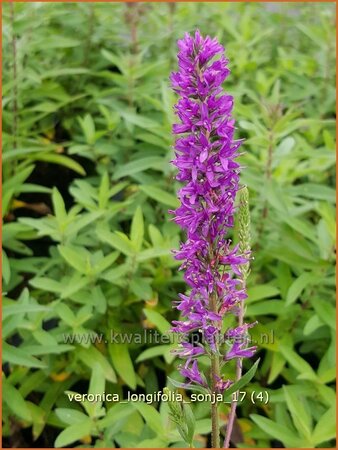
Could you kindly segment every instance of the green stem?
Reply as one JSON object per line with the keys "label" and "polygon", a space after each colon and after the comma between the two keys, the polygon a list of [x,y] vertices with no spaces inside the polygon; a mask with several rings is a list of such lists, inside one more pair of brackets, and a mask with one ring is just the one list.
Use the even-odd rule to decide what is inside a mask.
{"label": "green stem", "polygon": [[[237,403],[237,399],[236,401],[232,401],[231,406],[227,427],[226,434],[223,447],[225,448],[229,448],[235,419],[236,415]],[[239,381],[242,375],[242,359],[237,357],[236,366],[235,383]],[[244,310],[243,299],[240,303],[240,310],[239,315],[238,326],[242,326],[244,321]],[[244,287],[245,289],[245,283],[243,280]]]}
{"label": "green stem", "polygon": [[[212,433],[212,448],[220,448],[220,444],[219,423],[218,410],[218,406],[217,402],[213,402],[211,406]],[[211,369],[212,387],[212,391],[215,393],[216,376],[219,376],[219,359],[218,355],[213,355],[211,358]]]}
{"label": "green stem", "polygon": [[[218,408],[218,404],[215,400],[211,406],[212,433],[212,448],[220,448],[220,440],[219,423]],[[218,342],[216,342],[216,351],[211,357],[211,381],[212,391],[215,395],[217,391],[216,388],[217,379],[220,377],[220,370],[218,348]],[[212,311],[217,312],[217,299],[215,295],[213,295],[210,300],[210,304]]]}

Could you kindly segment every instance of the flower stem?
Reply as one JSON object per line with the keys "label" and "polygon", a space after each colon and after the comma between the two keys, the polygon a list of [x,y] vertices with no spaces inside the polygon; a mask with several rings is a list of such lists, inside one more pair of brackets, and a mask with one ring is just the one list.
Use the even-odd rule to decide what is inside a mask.
{"label": "flower stem", "polygon": [[[220,448],[220,438],[219,423],[218,408],[218,404],[215,400],[211,406],[212,433],[212,448]],[[216,342],[216,352],[211,355],[211,384],[212,392],[216,395],[216,383],[220,376],[220,370],[218,348],[218,342]],[[214,312],[217,312],[217,299],[216,295],[212,295],[210,301],[211,310]]]}
{"label": "flower stem", "polygon": [[[236,400],[231,403],[231,407],[227,427],[226,434],[223,447],[225,448],[229,448],[235,417],[236,416],[237,400]],[[235,383],[240,380],[242,373],[242,359],[238,358],[236,361]],[[244,306],[243,301],[241,301],[238,319],[238,325],[241,326],[243,325],[244,311]]]}
{"label": "flower stem", "polygon": [[[249,194],[247,188],[243,187],[239,194],[240,198],[239,213],[238,219],[239,225],[239,247],[242,255],[249,254],[251,250],[250,243],[251,238],[250,233],[250,222],[249,199]],[[223,448],[229,448],[236,414],[236,410],[238,401],[236,400],[231,403],[231,406]],[[250,272],[250,264],[249,261],[241,266],[241,271],[242,290],[246,291],[246,280]],[[239,381],[242,375],[242,358],[237,358],[236,363],[235,383]],[[239,327],[243,326],[244,320],[244,302],[242,299],[239,304],[238,323]],[[238,396],[236,396],[237,400]]]}
{"label": "flower stem", "polygon": [[[213,402],[211,406],[212,433],[212,448],[220,448],[219,422],[218,411],[218,406],[217,402]],[[211,368],[212,390],[215,394],[216,391],[216,381],[219,374],[219,356],[216,354],[211,357]]]}

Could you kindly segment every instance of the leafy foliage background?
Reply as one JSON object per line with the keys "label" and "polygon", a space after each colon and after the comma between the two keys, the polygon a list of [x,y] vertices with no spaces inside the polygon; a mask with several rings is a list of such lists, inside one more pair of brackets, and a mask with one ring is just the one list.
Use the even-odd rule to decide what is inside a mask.
{"label": "leafy foliage background", "polygon": [[[4,447],[84,446],[89,447],[181,447],[185,445],[168,417],[168,404],[71,403],[64,392],[119,393],[122,399],[128,391],[151,393],[163,389],[168,375],[177,378],[171,344],[110,344],[110,332],[165,332],[175,315],[170,304],[185,287],[170,252],[183,237],[166,210],[176,206],[174,172],[170,164],[174,97],[168,83],[169,72],[176,68],[176,40],[196,28],[218,38],[225,45],[232,72],[224,88],[236,97],[237,138],[245,137],[242,181],[250,190],[254,260],[249,281],[247,320],[259,320],[251,335],[259,344],[260,365],[252,381],[244,388],[249,395],[239,406],[234,445],[241,447],[334,447],[335,425],[334,381],[335,377],[334,263],[335,215],[334,203],[335,147],[335,6],[331,3],[252,4],[248,3],[106,4],[102,3],[3,4],[3,289],[3,351]],[[201,402],[192,405],[196,420],[195,446],[202,447],[209,445],[210,417],[209,406]],[[65,342],[66,333],[94,337],[94,341]],[[249,401],[251,393],[269,393],[269,403]],[[226,424],[228,404],[221,405],[221,424]]]}

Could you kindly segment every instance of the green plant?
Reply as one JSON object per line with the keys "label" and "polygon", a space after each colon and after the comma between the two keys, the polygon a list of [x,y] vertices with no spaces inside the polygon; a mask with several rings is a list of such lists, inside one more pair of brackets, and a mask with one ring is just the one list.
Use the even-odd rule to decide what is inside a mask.
{"label": "green plant", "polygon": [[[260,350],[261,363],[255,375],[238,389],[247,393],[237,408],[238,437],[232,443],[238,447],[334,447],[334,381],[335,377],[334,300],[335,197],[334,4],[305,3],[281,4],[227,3],[125,4],[121,3],[4,3],[3,7],[3,282],[4,442],[9,447],[85,446],[108,447],[182,447],[186,445],[170,420],[167,402],[72,402],[67,393],[92,394],[102,391],[127,398],[127,392],[152,393],[164,389],[167,376],[175,377],[176,365],[169,342],[152,343],[148,337],[156,331],[164,338],[171,320],[177,317],[170,304],[185,287],[169,249],[177,248],[182,237],[166,210],[176,207],[176,188],[169,162],[173,157],[171,133],[173,99],[167,76],[174,67],[175,41],[185,32],[197,28],[224,41],[232,72],[229,92],[237,97],[234,115],[239,121],[237,136],[247,139],[240,163],[246,167],[243,180],[250,192],[252,244],[255,257],[248,282],[247,319],[261,322],[251,333]],[[210,417],[204,401],[191,403],[196,422],[193,446],[209,446]],[[110,332],[147,335],[147,339],[115,345]],[[221,404],[221,426],[225,428],[230,404]],[[180,391],[187,401],[190,393]]]}

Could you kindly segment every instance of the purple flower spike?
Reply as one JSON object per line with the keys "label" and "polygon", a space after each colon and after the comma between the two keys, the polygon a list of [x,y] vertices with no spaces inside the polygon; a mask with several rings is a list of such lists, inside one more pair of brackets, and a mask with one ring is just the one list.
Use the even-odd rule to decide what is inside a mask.
{"label": "purple flower spike", "polygon": [[[180,269],[184,271],[184,279],[191,290],[187,295],[180,294],[174,305],[181,313],[182,320],[174,321],[172,331],[187,334],[198,331],[203,342],[195,344],[184,344],[176,352],[179,356],[188,358],[187,362],[180,372],[191,383],[205,386],[205,378],[200,375],[196,358],[202,355],[222,361],[237,357],[252,356],[255,347],[246,349],[240,344],[231,348],[227,355],[221,354],[222,320],[224,315],[230,313],[237,317],[242,301],[246,298],[245,284],[241,276],[241,266],[248,264],[249,252],[240,252],[238,245],[233,247],[227,235],[228,230],[234,226],[235,200],[239,185],[240,164],[236,161],[241,141],[234,139],[234,121],[232,117],[233,97],[223,91],[222,84],[229,75],[228,61],[224,55],[224,49],[216,39],[202,36],[197,30],[194,36],[187,34],[178,43],[178,72],[172,73],[170,78],[173,89],[180,97],[174,108],[180,122],[173,125],[173,133],[177,136],[175,144],[175,157],[172,162],[178,169],[176,179],[183,184],[177,194],[181,205],[173,212],[175,222],[186,231],[186,240],[174,254],[176,259],[182,262]],[[222,392],[230,386],[231,381],[223,381],[218,374],[209,382],[214,391]],[[249,325],[235,328],[226,332],[229,337],[245,336]]]}

